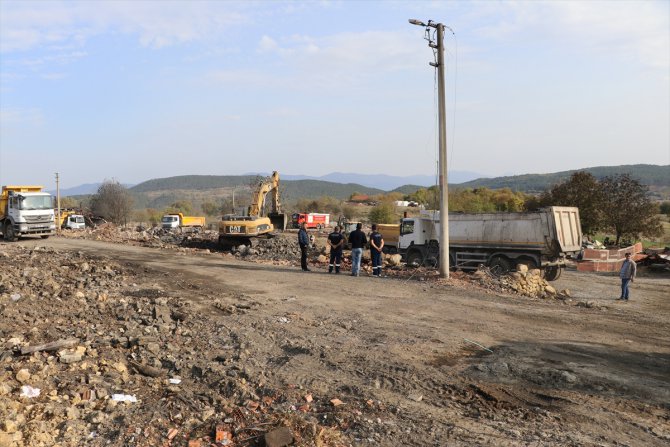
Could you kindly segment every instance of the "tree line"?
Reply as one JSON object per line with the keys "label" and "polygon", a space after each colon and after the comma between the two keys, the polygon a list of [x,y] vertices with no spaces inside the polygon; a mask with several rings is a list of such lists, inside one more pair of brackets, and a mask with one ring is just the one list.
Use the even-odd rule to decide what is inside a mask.
{"label": "tree line", "polygon": [[[622,239],[636,239],[642,236],[653,237],[662,233],[659,212],[670,216],[670,202],[654,203],[649,197],[649,188],[628,174],[618,174],[598,179],[588,171],[577,171],[566,180],[537,195],[514,191],[510,188],[495,189],[483,188],[451,188],[449,192],[449,211],[454,212],[482,213],[487,212],[515,212],[532,211],[549,206],[574,206],[579,208],[583,233],[592,236],[600,232],[608,232],[615,235],[615,244],[619,244]],[[133,211],[133,197],[117,180],[105,180],[90,200],[91,212],[117,224],[125,224],[130,218]],[[432,186],[427,188],[421,188],[410,194],[394,192],[371,196],[370,200],[378,204],[369,210],[368,221],[379,223],[397,223],[401,213],[394,203],[399,200],[415,201],[428,209],[439,209],[439,187]],[[345,201],[325,196],[318,199],[300,199],[285,208],[285,212],[323,212],[352,219],[356,218],[357,207]],[[194,205],[188,200],[177,200],[164,210],[148,209],[142,210],[142,220],[157,223],[163,214],[179,212],[191,215],[194,211]],[[234,212],[232,201],[228,198],[219,202],[207,201],[200,204],[200,210],[209,217]],[[248,196],[240,194],[237,204],[244,204],[250,200]]]}

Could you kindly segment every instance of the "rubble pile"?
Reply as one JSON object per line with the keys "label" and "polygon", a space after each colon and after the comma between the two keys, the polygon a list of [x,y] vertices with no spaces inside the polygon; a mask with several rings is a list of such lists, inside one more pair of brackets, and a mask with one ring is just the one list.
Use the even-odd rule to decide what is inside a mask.
{"label": "rubble pile", "polygon": [[111,223],[107,223],[96,227],[73,231],[65,230],[59,234],[63,237],[77,239],[84,239],[137,245],[158,248],[174,248],[175,246],[185,248],[217,250],[218,232],[210,230],[192,231],[181,231],[177,229],[165,229],[156,226],[147,228],[139,225],[133,229],[118,227]]}
{"label": "rubble pile", "polygon": [[[236,446],[255,445],[264,437],[268,446],[277,439],[309,440],[309,444],[338,445],[340,436],[337,430],[320,426],[316,419],[308,420],[299,409],[305,402],[299,390],[274,389],[260,376],[250,376],[246,369],[245,342],[225,327],[217,327],[202,317],[192,302],[163,289],[158,283],[139,284],[131,266],[89,257],[77,252],[64,252],[38,247],[31,249],[17,244],[3,247],[0,254],[3,269],[0,273],[0,422],[0,446],[24,447],[71,446],[206,446],[219,439]],[[324,414],[336,411],[330,404],[315,400],[311,408]],[[244,305],[237,312],[246,312]]]}
{"label": "rubble pile", "polygon": [[528,269],[524,264],[519,264],[516,271],[506,275],[498,276],[494,275],[487,268],[481,268],[472,275],[473,280],[486,289],[490,289],[505,293],[510,293],[523,296],[538,298],[554,298],[563,299],[570,298],[571,294],[568,289],[558,291],[544,279],[542,277],[541,270],[537,269]]}

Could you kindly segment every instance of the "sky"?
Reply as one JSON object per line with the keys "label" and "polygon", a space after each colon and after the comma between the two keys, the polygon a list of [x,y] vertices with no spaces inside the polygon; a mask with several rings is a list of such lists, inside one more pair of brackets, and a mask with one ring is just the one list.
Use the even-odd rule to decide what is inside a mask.
{"label": "sky", "polygon": [[596,166],[646,163],[670,165],[670,1],[244,1],[0,1],[0,184],[41,184],[53,189],[57,171],[63,188],[115,178],[124,184],[177,175],[236,175],[277,170],[285,174],[318,176],[334,172],[395,175],[435,174],[437,163],[437,90],[433,56],[422,27],[408,24],[410,18],[443,23],[453,30],[445,35],[447,134],[447,155],[449,171],[469,171],[488,176],[552,172]]}

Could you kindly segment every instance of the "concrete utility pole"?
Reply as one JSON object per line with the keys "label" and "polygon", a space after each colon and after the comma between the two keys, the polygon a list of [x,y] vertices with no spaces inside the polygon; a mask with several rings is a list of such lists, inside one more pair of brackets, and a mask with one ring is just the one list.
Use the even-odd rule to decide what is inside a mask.
{"label": "concrete utility pole", "polygon": [[56,171],[55,175],[57,194],[57,207],[56,228],[56,232],[60,234],[60,230],[62,223],[63,222],[60,222],[61,217],[60,204],[59,178],[59,173],[57,172]]}
{"label": "concrete utility pole", "polygon": [[439,247],[439,273],[441,278],[449,278],[449,237],[448,192],[447,148],[446,129],[446,118],[444,68],[444,37],[445,25],[429,20],[427,24],[415,19],[410,19],[409,23],[427,28],[432,28],[436,29],[436,42],[429,38],[429,46],[435,50],[437,59],[436,63],[431,61],[430,65],[437,68],[438,90],[439,152],[439,170],[440,204]]}

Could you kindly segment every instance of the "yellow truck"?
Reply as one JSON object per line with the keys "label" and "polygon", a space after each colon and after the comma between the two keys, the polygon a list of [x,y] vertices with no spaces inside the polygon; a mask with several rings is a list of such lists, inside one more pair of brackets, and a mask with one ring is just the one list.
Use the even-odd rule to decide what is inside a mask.
{"label": "yellow truck", "polygon": [[43,186],[4,185],[0,194],[0,229],[5,241],[14,241],[23,235],[38,235],[45,239],[55,233],[56,226],[53,199],[51,195],[43,190]]}
{"label": "yellow truck", "polygon": [[201,228],[205,226],[205,217],[197,216],[185,216],[181,213],[177,213],[173,214],[167,214],[162,217],[161,222],[163,229],[186,228]]}

